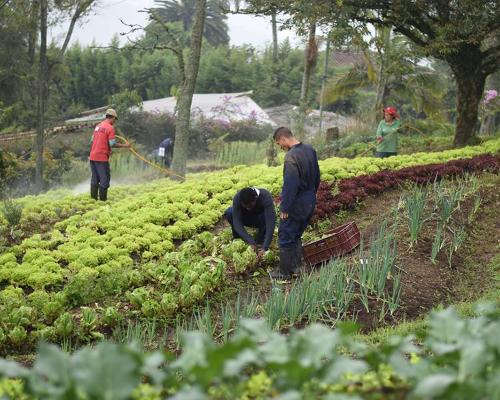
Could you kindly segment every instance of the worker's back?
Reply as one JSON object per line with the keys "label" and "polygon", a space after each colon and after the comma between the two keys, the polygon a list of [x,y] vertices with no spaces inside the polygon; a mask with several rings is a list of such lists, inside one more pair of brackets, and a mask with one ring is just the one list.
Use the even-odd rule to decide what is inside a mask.
{"label": "worker's back", "polygon": [[171,148],[172,144],[172,140],[171,138],[167,138],[160,142],[160,143],[159,147],[161,148],[162,147],[166,149],[166,150]]}
{"label": "worker's back", "polygon": [[293,170],[297,169],[299,182],[297,196],[301,193],[308,192],[316,193],[318,187],[320,182],[320,175],[317,157],[315,150],[309,144],[299,143],[291,148],[285,155],[285,164],[284,173],[287,173],[287,169]]}

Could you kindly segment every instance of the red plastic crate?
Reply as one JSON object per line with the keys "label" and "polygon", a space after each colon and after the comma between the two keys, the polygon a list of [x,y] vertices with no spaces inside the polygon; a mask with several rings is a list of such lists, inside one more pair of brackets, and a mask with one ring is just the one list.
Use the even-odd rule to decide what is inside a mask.
{"label": "red plastic crate", "polygon": [[326,232],[327,236],[314,242],[308,243],[303,246],[303,254],[306,262],[309,266],[313,266],[328,261],[334,257],[341,256],[350,252],[354,249],[359,246],[361,237],[359,230],[354,222],[349,222]]}

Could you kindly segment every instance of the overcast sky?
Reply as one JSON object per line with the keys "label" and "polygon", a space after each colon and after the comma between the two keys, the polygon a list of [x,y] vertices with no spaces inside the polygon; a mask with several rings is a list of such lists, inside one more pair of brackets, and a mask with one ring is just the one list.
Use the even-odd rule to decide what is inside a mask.
{"label": "overcast sky", "polygon": [[[121,19],[128,24],[146,25],[147,21],[147,15],[138,11],[154,5],[154,0],[101,0],[94,10],[80,25],[76,27],[72,37],[72,43],[77,40],[83,45],[89,45],[94,39],[97,45],[107,45],[115,34],[126,33],[129,29],[120,22]],[[248,15],[228,15],[228,21],[230,40],[231,45],[250,44],[258,48],[262,48],[272,40],[270,18],[257,17]],[[278,40],[283,40],[288,37],[295,44],[300,44],[300,40],[290,31],[278,31]],[[62,42],[62,36],[65,32],[62,27],[56,28],[51,31],[51,36]],[[126,39],[122,36],[122,43],[126,43]]]}

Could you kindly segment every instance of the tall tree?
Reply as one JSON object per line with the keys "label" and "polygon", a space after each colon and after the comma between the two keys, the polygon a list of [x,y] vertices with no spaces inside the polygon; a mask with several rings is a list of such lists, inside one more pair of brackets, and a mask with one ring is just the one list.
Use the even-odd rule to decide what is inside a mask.
{"label": "tall tree", "polygon": [[[248,6],[251,1],[245,0],[224,0],[222,4],[224,5],[224,13],[233,13],[230,9],[231,4],[235,5],[235,9],[234,13],[239,14],[250,14],[259,15],[259,11],[255,8],[246,9],[241,6]],[[276,64],[278,61],[278,33],[277,35],[278,28],[277,15],[277,11],[273,11],[266,7],[265,10],[271,17],[272,39],[272,50],[273,60]]]}
{"label": "tall tree", "polygon": [[414,1],[406,0],[342,0],[342,7],[338,7],[338,2],[329,0],[291,0],[285,3],[278,0],[249,0],[254,7],[276,8],[289,14],[294,23],[314,16],[320,22],[328,24],[346,17],[354,21],[395,27],[393,31],[402,33],[432,56],[448,63],[454,75],[457,86],[457,119],[454,143],[458,147],[473,142],[478,120],[478,108],[484,88],[486,77],[500,67],[500,3],[496,0],[459,0],[455,1],[425,0]]}
{"label": "tall tree", "polygon": [[312,74],[318,59],[318,46],[316,38],[316,22],[314,21],[309,24],[308,30],[307,41],[304,51],[304,58],[303,75],[299,103],[299,114],[297,120],[296,136],[301,140],[305,140],[305,121],[307,113],[307,109],[309,104],[309,98],[311,79]]}
{"label": "tall tree", "polygon": [[309,27],[307,41],[306,46],[304,52],[304,66],[302,83],[301,88],[301,93],[300,104],[307,104],[309,97],[309,92],[311,76],[313,69],[316,65],[318,57],[318,47],[316,39],[316,23],[312,21]]}
{"label": "tall tree", "polygon": [[376,40],[380,39],[376,52],[370,50],[369,42],[363,46],[364,63],[358,63],[345,72],[338,74],[332,79],[328,81],[323,100],[327,103],[332,103],[340,99],[353,94],[359,89],[365,90],[370,89],[375,90],[376,96],[375,106],[371,120],[379,121],[382,115],[382,106],[387,105],[388,101],[399,104],[408,102],[416,112],[423,112],[427,115],[440,118],[444,116],[443,97],[445,93],[446,83],[442,73],[438,72],[431,68],[420,65],[423,60],[422,55],[416,52],[410,41],[400,34],[393,35],[388,41],[388,29],[383,29]]}
{"label": "tall tree", "polygon": [[155,9],[149,10],[151,19],[160,24],[164,29],[169,39],[165,45],[167,49],[173,51],[177,58],[181,78],[181,82],[177,98],[177,103],[176,107],[177,113],[173,158],[171,167],[176,175],[173,178],[185,176],[188,153],[188,145],[190,133],[191,106],[197,79],[200,61],[202,43],[207,6],[207,0],[194,0],[195,4],[188,57],[184,60],[184,50],[175,36],[170,30],[168,24],[163,21],[157,14]]}
{"label": "tall tree", "polygon": [[374,109],[374,123],[376,124],[382,115],[382,112],[387,94],[388,73],[387,72],[389,60],[389,55],[391,39],[391,27],[381,27],[376,29],[376,48],[379,55],[379,67],[377,75],[377,82],[376,99]]}
{"label": "tall tree", "polygon": [[[0,9],[0,101],[5,107],[14,106],[17,102],[21,103],[26,92],[27,84],[30,80],[29,72],[32,61],[32,51],[35,45],[31,46],[33,38],[32,32],[37,30],[33,25],[33,20],[38,21],[38,12],[36,18],[32,18],[33,10],[37,7],[31,7],[30,1],[21,1],[0,3],[4,5]],[[10,118],[3,117],[3,122],[10,126]],[[23,121],[25,126],[30,125]]]}
{"label": "tall tree", "polygon": [[[195,19],[195,12],[197,4],[196,0],[157,0],[156,3],[159,7],[155,8],[154,11],[158,18],[164,23],[179,22],[182,24],[184,31],[188,32],[194,27]],[[223,14],[221,8],[222,4],[221,0],[207,0],[206,5],[206,10],[205,25],[203,34],[209,43],[215,46],[223,44],[224,45],[229,43],[228,27],[226,22],[227,16]]]}
{"label": "tall tree", "polygon": [[[491,40],[500,36],[500,3],[496,1],[470,0],[446,1],[411,1],[395,0],[388,2],[369,0],[356,1],[346,0],[345,4],[352,7],[352,17],[358,20],[388,26],[393,25],[396,31],[401,32],[431,55],[448,63],[455,77],[457,85],[457,122],[454,142],[455,146],[462,146],[473,142],[478,120],[478,108],[484,89],[486,77],[500,67],[500,40]],[[366,11],[377,11],[378,18]]]}
{"label": "tall tree", "polygon": [[[53,67],[61,62],[70,41],[76,22],[89,12],[92,5],[97,0],[73,0],[61,1],[53,3],[46,0],[38,0],[40,15],[39,24],[40,42],[38,68],[37,118],[36,153],[36,164],[35,183],[37,192],[43,190],[43,160],[44,144],[45,114],[48,97],[48,88],[51,78],[51,74]],[[49,22],[49,15],[51,12],[69,14],[71,18],[63,43],[56,53],[55,57],[49,60],[49,56],[47,50],[47,33]]]}
{"label": "tall tree", "polygon": [[37,114],[36,157],[35,190],[39,192],[43,190],[43,163],[44,141],[45,117],[46,103],[48,99],[47,84],[49,69],[47,51],[47,38],[48,16],[48,4],[47,0],[40,0],[40,38],[39,61],[38,89],[37,104]]}
{"label": "tall tree", "polygon": [[278,62],[278,43],[277,24],[276,13],[272,13],[271,18],[272,34],[272,38],[273,60],[274,62]]}

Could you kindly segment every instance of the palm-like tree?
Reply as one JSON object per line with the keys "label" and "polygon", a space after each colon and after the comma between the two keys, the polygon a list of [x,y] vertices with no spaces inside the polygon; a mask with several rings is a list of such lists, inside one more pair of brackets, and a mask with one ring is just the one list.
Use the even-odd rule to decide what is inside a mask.
{"label": "palm-like tree", "polygon": [[[381,89],[381,104],[385,104],[389,95],[409,101],[417,112],[423,112],[436,118],[443,117],[442,98],[444,91],[444,80],[440,75],[430,68],[420,65],[421,59],[414,55],[412,48],[408,46],[408,41],[403,37],[397,34],[390,42],[389,46],[385,48],[385,55],[377,57],[365,48],[364,53],[365,63],[355,65],[343,74],[339,75],[328,82],[323,98],[324,104],[330,104],[341,98],[354,94],[358,90],[373,88]],[[383,61],[381,57],[386,57],[383,76],[379,67]],[[380,111],[375,109],[376,116],[380,118]]]}
{"label": "palm-like tree", "polygon": [[[195,0],[157,0],[156,3],[159,6],[153,10],[163,22],[179,22],[182,24],[184,31],[190,31],[192,27],[195,8]],[[221,5],[224,4],[223,0],[208,0],[207,3],[204,35],[208,42],[215,46],[229,43],[228,27],[226,22],[227,16],[222,13]]]}

